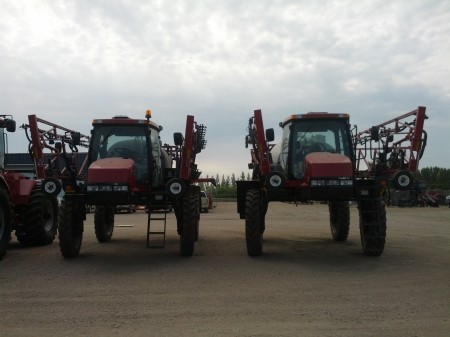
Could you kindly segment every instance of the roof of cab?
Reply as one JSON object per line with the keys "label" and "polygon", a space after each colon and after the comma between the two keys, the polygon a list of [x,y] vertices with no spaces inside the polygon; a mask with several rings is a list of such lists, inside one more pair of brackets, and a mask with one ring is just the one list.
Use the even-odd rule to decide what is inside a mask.
{"label": "roof of cab", "polygon": [[325,112],[310,112],[306,114],[300,114],[290,115],[282,122],[280,124],[282,127],[288,123],[294,120],[303,119],[339,119],[341,118],[349,120],[349,115],[347,114],[338,114],[332,113],[332,114]]}
{"label": "roof of cab", "polygon": [[145,119],[133,119],[123,115],[119,115],[109,119],[94,119],[92,123],[92,125],[106,124],[111,125],[148,125],[153,128],[159,131],[160,130],[162,129],[159,125],[151,121],[149,121]]}

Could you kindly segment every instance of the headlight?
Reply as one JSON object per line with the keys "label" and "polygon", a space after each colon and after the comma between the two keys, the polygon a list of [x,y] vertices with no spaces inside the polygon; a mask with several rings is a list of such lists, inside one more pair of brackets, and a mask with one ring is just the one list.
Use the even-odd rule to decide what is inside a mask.
{"label": "headlight", "polygon": [[119,185],[117,186],[113,186],[113,191],[118,192],[128,192],[128,186],[124,185]]}
{"label": "headlight", "polygon": [[87,186],[87,191],[90,192],[97,192],[99,190],[99,186],[93,185],[89,185],[91,186]]}
{"label": "headlight", "polygon": [[87,192],[128,192],[129,190],[127,185],[113,185],[115,186],[109,185],[90,185],[88,186],[87,187]]}
{"label": "headlight", "polygon": [[323,187],[328,186],[332,187],[347,186],[353,186],[353,180],[351,179],[345,178],[347,179],[312,179],[311,182],[311,187]]}

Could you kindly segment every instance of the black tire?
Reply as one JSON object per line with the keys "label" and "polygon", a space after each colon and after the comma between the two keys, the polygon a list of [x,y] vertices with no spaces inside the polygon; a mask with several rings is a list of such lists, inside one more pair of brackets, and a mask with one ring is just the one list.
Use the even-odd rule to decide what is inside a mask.
{"label": "black tire", "polygon": [[360,223],[360,233],[362,246],[364,254],[368,256],[379,256],[383,253],[384,249],[386,234],[386,211],[384,202],[376,198],[360,201],[359,209]]}
{"label": "black tire", "polygon": [[198,216],[199,212],[198,199],[198,194],[196,190],[193,186],[189,186],[186,192],[183,196],[181,203],[182,213],[180,241],[180,254],[183,256],[192,256],[193,254],[195,241],[198,234]]}
{"label": "black tire", "polygon": [[58,227],[60,251],[65,258],[70,258],[77,257],[79,254],[82,242],[84,226],[83,221],[83,204],[63,199],[61,203],[59,215],[59,223]]}
{"label": "black tire", "polygon": [[337,241],[343,242],[347,240],[349,232],[350,222],[350,212],[349,205],[348,201],[329,201],[329,206],[330,226],[333,239]]}
{"label": "black tire", "polygon": [[196,217],[197,221],[196,222],[196,226],[195,241],[198,241],[199,239],[199,231],[200,213],[201,215],[200,208],[201,204],[200,187],[198,186],[193,186],[195,189],[194,193],[197,193],[198,197],[196,201],[197,203],[197,212]]}
{"label": "black tire", "polygon": [[52,243],[56,237],[58,222],[58,202],[56,196],[49,195],[43,192],[39,183],[34,189],[33,189],[29,198],[29,203],[20,216],[22,225],[16,230],[16,236],[18,241],[25,246],[30,246],[47,245]]}
{"label": "black tire", "polygon": [[112,236],[114,228],[114,216],[115,218],[114,206],[108,205],[96,205],[95,210],[94,217],[94,221],[95,233],[97,240],[101,243],[109,242]]}
{"label": "black tire", "polygon": [[11,201],[9,196],[3,188],[0,188],[0,260],[5,256],[11,237],[11,224],[12,220],[11,213]]}
{"label": "black tire", "polygon": [[263,246],[264,219],[265,215],[261,198],[261,194],[259,190],[248,190],[246,195],[245,208],[245,228],[246,240],[247,252],[249,256],[258,256],[262,255]]}

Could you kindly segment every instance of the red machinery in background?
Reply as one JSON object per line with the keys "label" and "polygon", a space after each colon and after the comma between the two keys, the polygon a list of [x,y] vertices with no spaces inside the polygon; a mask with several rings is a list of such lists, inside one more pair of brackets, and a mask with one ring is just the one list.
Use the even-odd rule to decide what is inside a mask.
{"label": "red machinery in background", "polygon": [[356,171],[374,176],[387,176],[392,182],[395,188],[401,190],[410,189],[413,185],[413,179],[411,174],[417,171],[420,159],[421,159],[425,149],[427,140],[427,135],[423,128],[426,117],[426,107],[419,107],[415,110],[398,117],[372,127],[361,132],[357,132],[354,136],[354,141],[356,157]]}
{"label": "red machinery in background", "polygon": [[[4,161],[6,146],[4,128],[9,132],[15,132],[15,121],[7,116],[1,116],[0,121],[1,144],[0,151],[1,164],[0,169],[0,205],[4,220],[0,222],[0,257],[5,254],[11,237],[11,232],[14,231],[18,241],[23,245],[45,245],[53,242],[57,232],[58,206],[57,196],[61,190],[61,181],[67,182],[74,176],[73,172],[76,168],[76,163],[68,152],[69,147],[72,151],[77,152],[77,146],[83,145],[83,135],[38,118],[34,115],[27,116],[30,123],[22,125],[29,143],[29,151],[33,161],[32,168],[26,168],[22,165],[9,165],[5,166]],[[50,154],[44,155],[43,149],[50,149]]]}

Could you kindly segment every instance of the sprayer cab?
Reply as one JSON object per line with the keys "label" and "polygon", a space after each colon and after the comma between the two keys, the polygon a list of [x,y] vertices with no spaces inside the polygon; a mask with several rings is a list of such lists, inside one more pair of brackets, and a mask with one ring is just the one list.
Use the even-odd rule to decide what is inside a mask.
{"label": "sprayer cab", "polygon": [[263,185],[268,191],[269,200],[287,201],[332,200],[352,200],[354,196],[354,158],[349,118],[348,114],[309,113],[289,116],[279,124],[282,129],[282,137],[280,142],[276,145],[269,143],[274,140],[273,129],[264,130],[260,110],[256,110],[254,117],[250,119],[249,134],[246,139],[246,145],[252,144],[251,154],[252,162],[248,165],[253,171],[254,182],[238,182],[238,201],[241,217],[244,217],[243,208],[246,191],[257,181]]}
{"label": "sprayer cab", "polygon": [[353,163],[352,141],[348,115],[344,114],[310,113],[309,114],[295,115],[290,116],[280,124],[283,130],[281,143],[272,149],[272,155],[275,169],[281,171],[291,185],[296,187],[307,186],[319,188],[324,186],[345,187],[351,187],[353,178]]}
{"label": "sprayer cab", "polygon": [[158,186],[162,184],[163,176],[161,167],[167,168],[172,162],[167,158],[167,153],[163,154],[160,144],[159,133],[162,128],[149,120],[141,120],[131,119],[125,116],[117,116],[110,119],[98,119],[93,121],[93,128],[91,132],[91,139],[88,156],[88,170],[86,184],[88,203],[97,204],[116,204],[139,203],[144,196],[148,192],[149,186]]}

